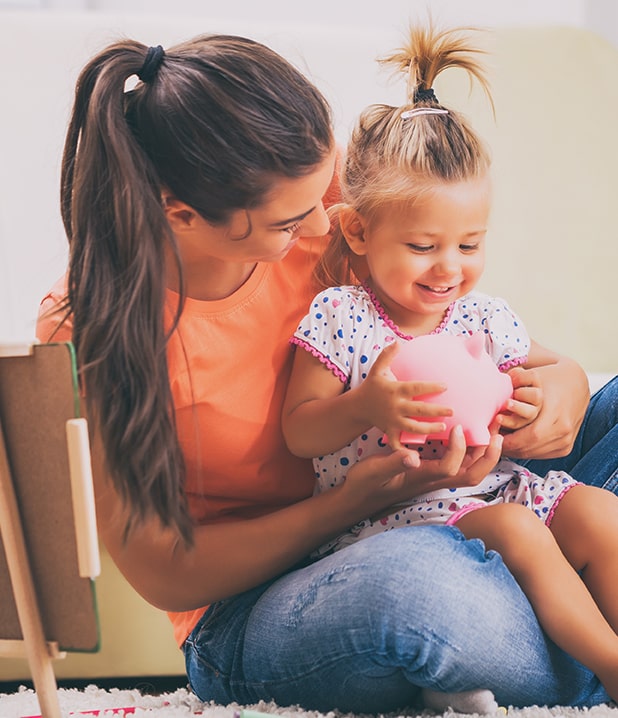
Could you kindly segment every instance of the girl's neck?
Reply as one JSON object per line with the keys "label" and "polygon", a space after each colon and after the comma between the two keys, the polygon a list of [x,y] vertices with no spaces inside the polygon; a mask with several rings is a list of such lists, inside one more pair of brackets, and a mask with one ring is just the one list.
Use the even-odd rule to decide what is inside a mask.
{"label": "girl's neck", "polygon": [[398,325],[401,332],[414,337],[430,334],[437,330],[443,322],[445,315],[448,310],[447,310],[439,315],[437,315],[418,317],[408,323],[405,322]]}
{"label": "girl's neck", "polygon": [[366,279],[363,283],[365,287],[370,293],[377,304],[388,320],[392,322],[401,334],[413,337],[429,334],[438,329],[448,315],[450,307],[447,307],[444,311],[433,314],[423,314],[411,312],[400,306],[383,299],[373,286],[370,279]]}

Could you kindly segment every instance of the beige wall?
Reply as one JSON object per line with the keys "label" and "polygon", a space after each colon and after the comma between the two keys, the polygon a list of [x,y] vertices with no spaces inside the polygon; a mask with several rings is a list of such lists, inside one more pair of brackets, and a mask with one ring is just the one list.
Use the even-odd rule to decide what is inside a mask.
{"label": "beige wall", "polygon": [[[591,372],[614,372],[618,366],[618,337],[608,316],[612,308],[616,258],[618,140],[614,128],[618,99],[618,50],[591,32],[565,28],[511,28],[488,35],[497,114],[494,122],[485,99],[476,92],[469,98],[467,80],[452,77],[442,84],[440,100],[464,111],[487,138],[495,156],[495,204],[485,288],[506,297],[521,314],[535,338],[557,350],[572,354]],[[64,269],[66,246],[58,214],[58,179],[60,154],[75,75],[91,52],[122,33],[133,34],[147,43],[168,43],[207,29],[250,34],[271,44],[302,67],[324,91],[334,106],[338,138],[345,140],[354,117],[370,101],[402,102],[403,90],[381,73],[373,59],[401,41],[401,28],[376,32],[338,30],[313,26],[278,29],[264,23],[183,18],[124,16],[112,17],[99,14],[2,13],[0,27],[0,86],[5,96],[0,123],[0,281],[0,341],[33,337],[38,298]]]}

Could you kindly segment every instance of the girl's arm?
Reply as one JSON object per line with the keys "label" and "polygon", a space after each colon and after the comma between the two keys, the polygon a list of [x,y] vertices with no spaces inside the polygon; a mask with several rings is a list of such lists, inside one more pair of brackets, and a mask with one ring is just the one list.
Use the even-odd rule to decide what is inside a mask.
{"label": "girl's arm", "polygon": [[344,384],[327,366],[309,352],[297,347],[291,376],[282,414],[283,433],[289,448],[296,455],[308,458],[319,456],[339,450],[374,425],[384,431],[393,449],[402,449],[399,437],[402,430],[414,433],[428,433],[445,429],[443,423],[417,421],[410,417],[429,417],[450,416],[453,412],[447,407],[414,400],[414,396],[441,392],[446,387],[440,383],[396,381],[390,370],[390,364],[397,346],[393,343],[382,351],[362,385],[344,392]]}
{"label": "girl's arm", "polygon": [[282,424],[283,434],[289,449],[296,455],[310,458],[337,451],[371,427],[369,419],[365,416],[359,401],[358,392],[352,391],[344,392],[344,385],[332,370],[309,352],[297,347],[295,351],[293,366],[282,411]]}
{"label": "girl's arm", "polygon": [[[585,372],[574,360],[551,351],[532,341],[527,364],[509,371],[513,382],[514,390],[513,400],[520,403],[519,407],[512,405],[511,409],[528,420],[509,425],[508,421],[502,421],[502,427],[515,430],[505,435],[503,447],[506,455],[516,458],[551,458],[563,456],[570,452],[585,413],[589,398],[589,387]],[[525,404],[532,406],[533,410],[526,410]]]}

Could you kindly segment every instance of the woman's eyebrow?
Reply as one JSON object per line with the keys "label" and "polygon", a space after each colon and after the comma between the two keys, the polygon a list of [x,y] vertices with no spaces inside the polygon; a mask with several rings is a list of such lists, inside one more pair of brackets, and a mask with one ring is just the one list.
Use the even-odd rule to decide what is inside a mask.
{"label": "woman's eyebrow", "polygon": [[309,215],[313,210],[314,212],[315,207],[313,207],[305,212],[293,217],[280,221],[271,224],[269,227],[274,228],[279,228],[287,225],[292,223],[300,221]]}

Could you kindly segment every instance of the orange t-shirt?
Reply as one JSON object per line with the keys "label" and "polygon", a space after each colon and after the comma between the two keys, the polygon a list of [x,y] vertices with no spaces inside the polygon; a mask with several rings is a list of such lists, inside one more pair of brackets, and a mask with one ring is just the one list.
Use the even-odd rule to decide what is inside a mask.
{"label": "orange t-shirt", "polygon": [[[300,240],[285,258],[279,262],[258,264],[247,282],[229,297],[214,302],[187,299],[177,328],[168,344],[168,365],[179,439],[186,463],[186,492],[192,517],[197,524],[254,517],[265,514],[310,496],[313,490],[314,476],[311,461],[293,456],[287,449],[282,435],[280,414],[291,367],[292,349],[288,342],[315,293],[311,272],[326,240],[321,237]],[[37,331],[40,341],[48,341],[58,324],[59,317],[48,312],[65,296],[65,285],[62,279],[42,301]],[[170,614],[178,644],[182,644],[207,608],[203,607],[194,611]],[[70,340],[71,328],[69,321],[52,336],[55,341]],[[178,295],[169,290],[167,300],[170,320],[177,304]]]}

